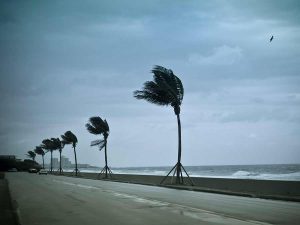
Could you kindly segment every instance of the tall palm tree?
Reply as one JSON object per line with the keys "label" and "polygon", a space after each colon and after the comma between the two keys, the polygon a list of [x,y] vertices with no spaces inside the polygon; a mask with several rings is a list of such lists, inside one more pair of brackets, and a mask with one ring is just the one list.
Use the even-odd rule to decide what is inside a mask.
{"label": "tall palm tree", "polygon": [[46,152],[50,152],[51,154],[50,169],[50,173],[54,172],[53,171],[53,151],[57,148],[55,148],[51,139],[44,139],[42,142],[41,146],[39,146],[46,150]]}
{"label": "tall palm tree", "polygon": [[34,152],[37,154],[42,156],[43,166],[43,170],[44,168],[44,157],[45,153],[42,148],[43,147],[37,146],[36,145]]}
{"label": "tall palm tree", "polygon": [[52,144],[53,142],[53,147],[54,149],[59,151],[60,157],[60,164],[59,173],[62,174],[62,170],[61,159],[62,150],[64,146],[64,143],[58,138],[51,138]]}
{"label": "tall palm tree", "polygon": [[63,144],[72,144],[73,150],[74,148],[75,164],[75,173],[77,177],[78,173],[77,162],[76,149],[76,145],[78,141],[76,136],[70,131],[68,131],[63,134],[65,135],[61,135],[62,140]]}
{"label": "tall palm tree", "polygon": [[180,107],[183,99],[184,93],[184,89],[181,80],[174,74],[172,70],[165,68],[161,66],[154,66],[151,72],[153,73],[153,81],[146,81],[142,90],[136,90],[134,93],[134,97],[138,99],[142,99],[147,101],[158,105],[165,106],[171,105],[177,118],[178,130],[178,159],[176,164],[171,170],[168,174],[161,182],[162,184],[174,169],[174,175],[176,172],[176,184],[183,184],[182,168],[193,186],[193,183],[189,177],[189,176],[184,168],[181,163],[181,132],[180,111]]}
{"label": "tall palm tree", "polygon": [[87,130],[92,134],[97,135],[103,135],[103,139],[95,140],[91,142],[91,146],[98,146],[100,151],[104,148],[105,150],[105,166],[101,171],[99,174],[100,175],[105,172],[105,177],[107,180],[108,176],[108,172],[110,176],[112,173],[110,169],[107,165],[107,139],[109,135],[109,126],[106,120],[103,120],[99,117],[91,117],[86,125]]}
{"label": "tall palm tree", "polygon": [[35,161],[36,153],[33,151],[28,151],[26,155],[26,156],[30,158],[34,161]]}

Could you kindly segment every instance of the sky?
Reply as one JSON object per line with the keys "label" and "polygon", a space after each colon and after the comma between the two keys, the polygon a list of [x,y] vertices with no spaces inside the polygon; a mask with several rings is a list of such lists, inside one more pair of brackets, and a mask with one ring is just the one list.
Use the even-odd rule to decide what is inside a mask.
{"label": "sky", "polygon": [[[127,0],[101,1],[92,0],[28,1],[0,0],[0,144],[0,154],[13,154],[22,159],[26,158],[26,152],[35,148],[46,138],[58,137],[70,129],[78,138],[77,153],[78,162],[99,166],[104,166],[104,152],[90,146],[90,142],[101,137],[90,134],[84,127],[90,117],[97,116],[107,120],[110,127],[110,134],[108,138],[108,164],[113,167],[154,166],[173,166],[177,160],[177,121],[172,107],[159,106],[133,98],[133,91],[142,89],[144,81],[152,80],[151,68],[155,65],[160,65],[172,70],[182,81],[185,92],[181,108],[182,138],[182,162],[184,166],[201,165],[223,165],[300,163],[300,1],[272,1],[261,0],[245,1],[191,1],[167,0],[131,1]],[[74,162],[73,149],[67,144],[62,153]],[[54,156],[58,157],[59,153],[55,151]],[[50,159],[47,153],[46,162]],[[273,34],[274,40],[269,41]]]}

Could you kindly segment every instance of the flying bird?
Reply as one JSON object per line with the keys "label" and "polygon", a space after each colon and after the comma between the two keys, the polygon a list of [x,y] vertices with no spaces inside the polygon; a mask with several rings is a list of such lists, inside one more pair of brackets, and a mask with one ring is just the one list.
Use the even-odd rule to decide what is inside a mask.
{"label": "flying bird", "polygon": [[273,35],[272,35],[270,39],[270,41],[271,43],[274,37],[273,36]]}

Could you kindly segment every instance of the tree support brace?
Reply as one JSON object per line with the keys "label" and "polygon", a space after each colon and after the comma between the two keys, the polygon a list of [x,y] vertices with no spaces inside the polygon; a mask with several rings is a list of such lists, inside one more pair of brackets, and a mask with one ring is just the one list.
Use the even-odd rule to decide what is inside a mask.
{"label": "tree support brace", "polygon": [[109,167],[108,166],[104,166],[104,167],[98,175],[97,178],[99,179],[101,179],[101,177],[103,174],[104,176],[102,179],[105,179],[112,178],[112,174],[113,174]]}
{"label": "tree support brace", "polygon": [[187,179],[192,186],[194,186],[194,184],[190,177],[189,176],[185,169],[181,163],[177,162],[176,164],[163,179],[160,183],[161,184],[165,183],[164,182],[171,173],[173,172],[172,178],[171,180],[171,184],[173,184],[173,180],[176,173],[177,174],[175,184],[184,184],[184,181],[182,173],[182,168],[183,170],[187,176],[188,179]]}

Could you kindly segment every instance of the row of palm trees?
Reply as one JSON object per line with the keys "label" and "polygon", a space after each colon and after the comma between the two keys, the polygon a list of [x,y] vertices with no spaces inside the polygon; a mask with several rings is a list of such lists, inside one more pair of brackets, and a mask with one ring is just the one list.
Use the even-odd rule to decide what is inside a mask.
{"label": "row of palm trees", "polygon": [[60,164],[59,173],[62,174],[63,170],[62,171],[61,158],[62,150],[66,144],[71,144],[74,150],[75,164],[75,169],[74,171],[77,177],[78,172],[77,163],[76,149],[76,145],[78,141],[76,135],[71,132],[72,131],[68,131],[61,135],[61,140],[58,138],[54,138],[44,139],[40,145],[35,147],[36,148],[32,151],[28,151],[26,155],[34,161],[35,161],[36,154],[40,155],[42,156],[43,166],[43,170],[44,168],[44,157],[46,153],[50,152],[51,156],[50,167],[50,171],[52,174],[53,170],[53,151],[54,151],[58,150],[60,155]]}
{"label": "row of palm trees", "polygon": [[[41,145],[35,147],[34,151],[28,151],[26,155],[34,161],[37,154],[42,156],[43,164],[44,169],[44,155],[49,151],[51,155],[50,168],[50,172],[53,173],[53,152],[58,150],[60,155],[60,159],[59,174],[62,174],[63,170],[62,169],[61,158],[62,150],[66,144],[72,144],[74,151],[75,163],[75,167],[74,172],[77,177],[79,171],[77,165],[76,145],[78,141],[76,135],[71,132],[72,131],[68,131],[61,135],[61,140],[58,138],[54,138],[44,139]],[[108,166],[107,159],[107,141],[109,134],[109,126],[106,120],[103,120],[99,117],[91,117],[86,125],[87,130],[91,133],[95,135],[103,135],[103,139],[99,139],[91,142],[91,146],[98,146],[100,151],[104,148],[105,150],[105,166],[99,174],[99,175],[104,174],[104,178],[108,178],[109,174],[111,176],[112,172]]]}
{"label": "row of palm trees", "polygon": [[[185,169],[181,163],[181,155],[182,151],[181,144],[181,125],[180,116],[181,106],[184,94],[184,89],[181,81],[172,71],[161,66],[154,66],[151,72],[153,73],[153,81],[146,81],[142,89],[134,91],[134,97],[138,99],[142,99],[154,104],[162,106],[172,106],[177,119],[178,129],[178,156],[176,164],[164,178],[161,182],[162,184],[173,171],[173,178],[176,173],[176,184],[184,184],[183,175],[183,170],[188,178],[189,182],[193,185],[193,183]],[[105,174],[105,178],[112,174],[110,169],[107,164],[107,139],[109,135],[109,127],[107,121],[103,120],[99,117],[91,117],[86,125],[87,130],[92,134],[97,135],[103,135],[103,139],[96,140],[91,142],[91,146],[98,146],[100,151],[104,148],[105,152],[105,165],[100,174]],[[60,150],[60,155],[65,144],[72,144],[74,149],[75,161],[76,169],[75,167],[76,177],[78,172],[77,165],[77,161],[75,147],[76,147],[77,139],[75,135],[71,131],[67,131],[64,135],[61,135],[63,141],[53,138],[43,140],[43,144],[35,149],[35,153],[39,154],[43,157],[45,153],[41,153],[40,148],[46,150],[46,152],[51,152],[51,173],[52,171],[52,152],[55,150]],[[27,156],[32,157],[31,153]],[[61,172],[61,163],[60,165],[60,174]]]}

